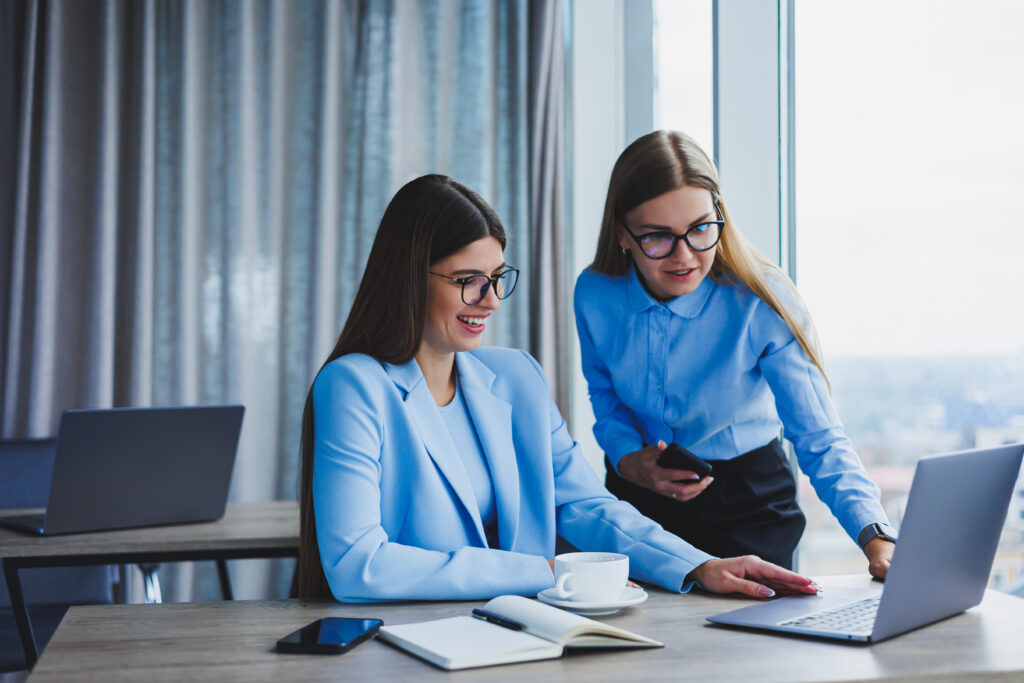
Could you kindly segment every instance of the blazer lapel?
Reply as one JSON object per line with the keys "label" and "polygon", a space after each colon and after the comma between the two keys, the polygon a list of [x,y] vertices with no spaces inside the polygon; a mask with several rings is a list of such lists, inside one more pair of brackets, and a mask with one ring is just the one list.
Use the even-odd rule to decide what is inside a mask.
{"label": "blazer lapel", "polygon": [[500,543],[503,549],[513,549],[518,529],[520,498],[518,466],[513,443],[511,411],[511,405],[491,391],[496,376],[489,368],[469,353],[455,353],[463,392],[489,467],[495,493]]}
{"label": "blazer lapel", "polygon": [[385,364],[386,370],[393,381],[406,392],[404,400],[408,413],[420,436],[426,450],[443,476],[449,484],[471,519],[481,545],[486,546],[486,539],[475,494],[464,466],[447,430],[443,419],[416,361],[400,366]]}

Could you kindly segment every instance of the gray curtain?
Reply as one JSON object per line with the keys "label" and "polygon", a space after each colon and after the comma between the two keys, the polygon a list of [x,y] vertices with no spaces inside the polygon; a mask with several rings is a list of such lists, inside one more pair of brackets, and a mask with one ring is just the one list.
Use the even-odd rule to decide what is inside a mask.
{"label": "gray curtain", "polygon": [[[175,0],[2,0],[0,15],[0,401],[3,438],[53,435],[63,408],[241,402],[247,408],[231,492],[232,500],[292,499],[296,496],[298,437],[302,406],[310,381],[342,328],[384,206],[399,185],[425,172],[445,172],[474,188],[493,204],[512,236],[506,259],[522,269],[521,290],[504,304],[487,342],[530,349],[546,369],[563,410],[567,410],[569,325],[565,207],[563,31],[561,0],[186,2]],[[283,595],[290,579],[287,565],[233,564],[236,595]],[[167,572],[164,592],[174,600],[217,596],[211,568]]]}

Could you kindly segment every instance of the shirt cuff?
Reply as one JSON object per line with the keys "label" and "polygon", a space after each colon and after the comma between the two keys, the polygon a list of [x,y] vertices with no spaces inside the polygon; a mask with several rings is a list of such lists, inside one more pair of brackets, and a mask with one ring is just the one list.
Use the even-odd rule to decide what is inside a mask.
{"label": "shirt cuff", "polygon": [[643,447],[643,442],[638,438],[636,439],[625,439],[617,440],[610,448],[606,450],[606,455],[614,468],[616,473],[621,475],[619,468],[619,463],[625,455],[641,450]]}
{"label": "shirt cuff", "polygon": [[885,532],[897,537],[891,526],[887,515],[877,499],[860,500],[853,504],[847,504],[844,509],[833,512],[851,540],[860,547],[858,540],[861,532],[868,526],[875,523],[879,524]]}
{"label": "shirt cuff", "polygon": [[695,553],[687,553],[688,557],[685,559],[691,564],[691,568],[684,573],[679,592],[682,593],[687,593],[695,586],[704,588],[697,580],[685,580],[694,570],[708,561],[721,559],[694,548]]}
{"label": "shirt cuff", "polygon": [[684,582],[680,589],[680,593],[688,593],[695,586],[699,587],[704,590],[704,588],[698,581],[693,580]]}

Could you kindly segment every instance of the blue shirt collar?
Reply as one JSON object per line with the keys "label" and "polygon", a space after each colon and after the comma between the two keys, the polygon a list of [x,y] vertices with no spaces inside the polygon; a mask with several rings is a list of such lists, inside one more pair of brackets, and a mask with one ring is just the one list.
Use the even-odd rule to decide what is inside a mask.
{"label": "blue shirt collar", "polygon": [[641,313],[653,307],[662,306],[674,314],[684,318],[691,319],[696,318],[702,311],[711,293],[716,285],[709,276],[705,277],[694,292],[677,297],[667,302],[660,302],[649,294],[640,281],[635,266],[632,266],[627,275],[627,298],[629,310],[634,313]]}

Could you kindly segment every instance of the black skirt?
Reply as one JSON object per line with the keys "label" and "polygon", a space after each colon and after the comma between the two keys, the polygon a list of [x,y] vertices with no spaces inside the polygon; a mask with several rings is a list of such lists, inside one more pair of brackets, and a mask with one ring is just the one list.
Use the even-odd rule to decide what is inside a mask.
{"label": "black skirt", "polygon": [[794,551],[806,525],[806,520],[796,501],[796,487],[788,461],[779,441],[775,439],[771,443],[730,460],[713,460],[712,484],[693,500],[681,502],[636,485],[619,476],[606,458],[606,486],[611,493],[635,506],[640,512],[701,550],[719,557],[753,554],[783,567],[792,568]]}

